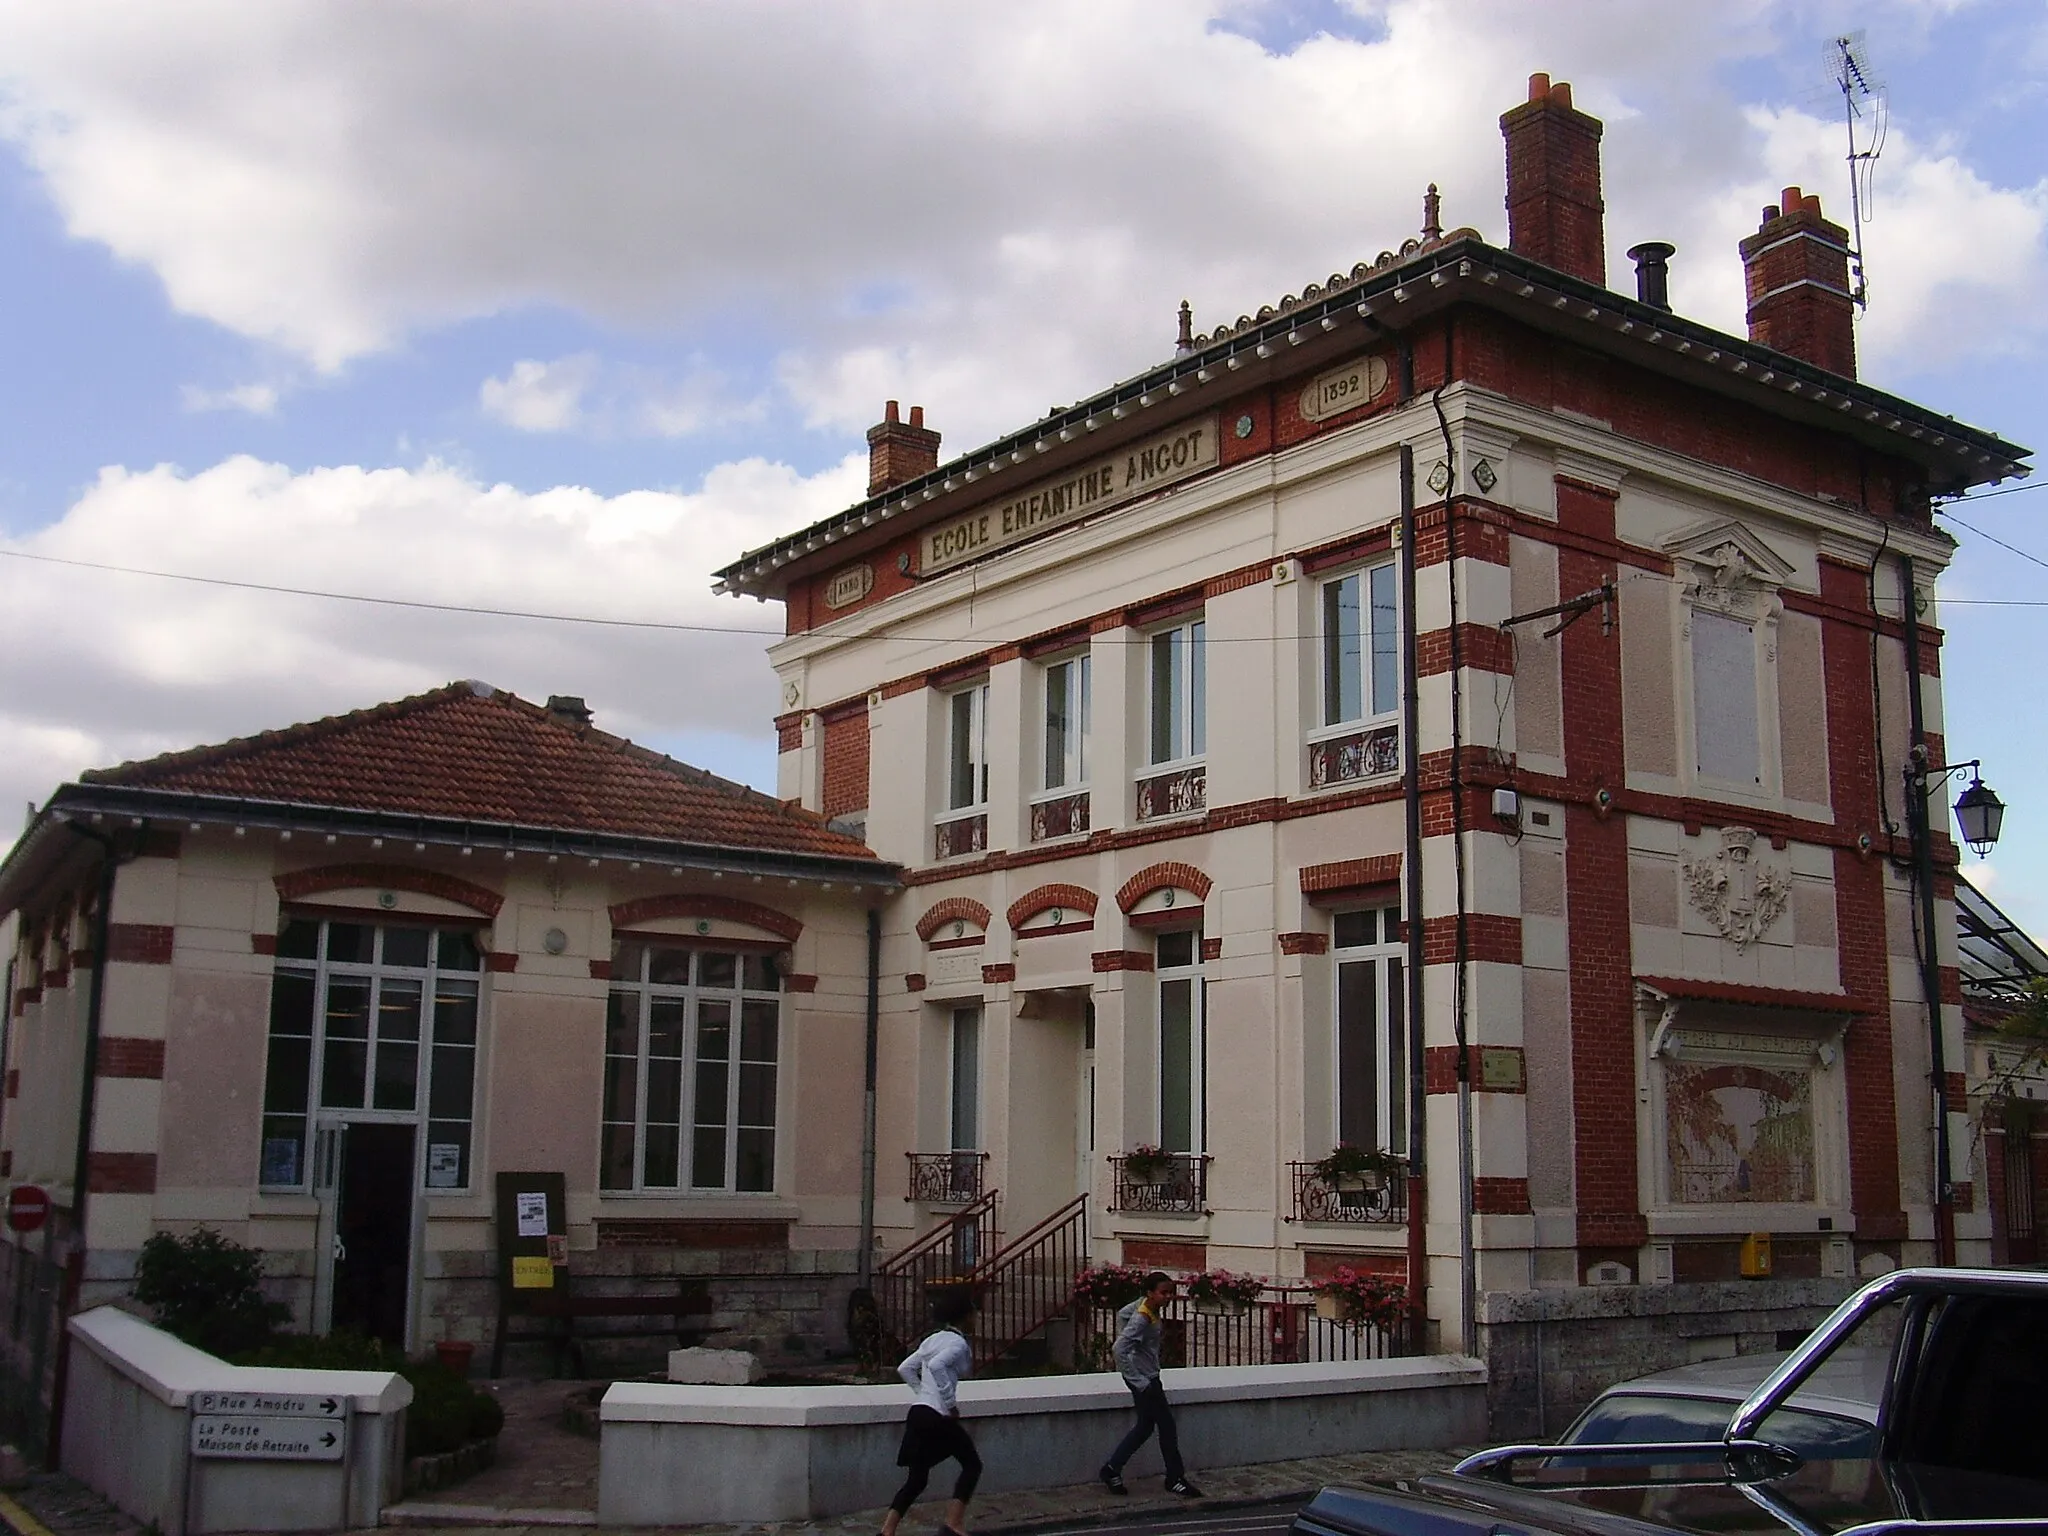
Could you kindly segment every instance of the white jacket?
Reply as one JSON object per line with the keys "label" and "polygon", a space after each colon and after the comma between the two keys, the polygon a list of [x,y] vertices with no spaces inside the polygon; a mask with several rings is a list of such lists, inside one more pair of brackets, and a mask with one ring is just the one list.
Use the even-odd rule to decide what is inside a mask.
{"label": "white jacket", "polygon": [[972,1350],[969,1341],[960,1333],[949,1327],[932,1333],[897,1366],[898,1374],[913,1390],[917,1402],[949,1416],[955,1412],[957,1382],[972,1371]]}

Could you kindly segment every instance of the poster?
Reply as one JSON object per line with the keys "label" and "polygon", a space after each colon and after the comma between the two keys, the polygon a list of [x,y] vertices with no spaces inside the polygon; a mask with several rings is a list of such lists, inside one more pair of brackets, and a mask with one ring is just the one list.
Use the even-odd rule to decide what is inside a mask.
{"label": "poster", "polygon": [[516,1231],[519,1238],[545,1238],[548,1231],[546,1195],[544,1191],[520,1191],[517,1196],[516,1213]]}
{"label": "poster", "polygon": [[262,1145],[260,1183],[267,1186],[294,1186],[302,1183],[299,1170],[300,1142],[297,1137],[265,1138]]}
{"label": "poster", "polygon": [[430,1143],[428,1147],[427,1182],[429,1188],[460,1188],[462,1183],[461,1173],[462,1149],[460,1143]]}
{"label": "poster", "polygon": [[518,1255],[512,1258],[512,1289],[551,1289],[554,1285],[554,1266],[547,1256]]}

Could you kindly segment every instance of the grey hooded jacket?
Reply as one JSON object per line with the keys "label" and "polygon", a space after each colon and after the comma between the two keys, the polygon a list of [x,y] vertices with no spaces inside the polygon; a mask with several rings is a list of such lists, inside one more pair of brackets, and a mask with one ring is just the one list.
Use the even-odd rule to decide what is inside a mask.
{"label": "grey hooded jacket", "polygon": [[1142,1299],[1124,1305],[1117,1314],[1119,1328],[1113,1347],[1113,1354],[1123,1380],[1135,1393],[1159,1381],[1162,1331],[1159,1321],[1145,1306]]}

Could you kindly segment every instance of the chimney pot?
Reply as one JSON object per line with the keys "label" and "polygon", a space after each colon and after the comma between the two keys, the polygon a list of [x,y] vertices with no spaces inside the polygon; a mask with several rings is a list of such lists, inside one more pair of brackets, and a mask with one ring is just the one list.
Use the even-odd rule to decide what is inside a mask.
{"label": "chimney pot", "polygon": [[887,401],[884,420],[867,431],[870,448],[870,479],[868,495],[872,497],[924,475],[937,467],[940,434],[924,425],[923,406],[911,406],[908,423],[900,420],[898,400]]}
{"label": "chimney pot", "polygon": [[1531,99],[1505,113],[1500,121],[1505,141],[1510,249],[1596,285],[1606,286],[1603,208],[1599,148],[1603,127],[1599,120],[1573,108],[1569,84],[1539,73],[1531,77]]}
{"label": "chimney pot", "polygon": [[1781,216],[1781,211],[1778,206],[1767,205],[1761,210],[1760,223],[1760,228]]}
{"label": "chimney pot", "polygon": [[1675,252],[1675,246],[1667,242],[1652,241],[1642,243],[1630,248],[1627,254],[1636,264],[1638,298],[1642,303],[1668,312],[1671,308],[1668,295],[1668,260]]}
{"label": "chimney pot", "polygon": [[1802,207],[1802,193],[1800,188],[1796,185],[1785,188],[1782,194],[1780,206],[1787,217]]}

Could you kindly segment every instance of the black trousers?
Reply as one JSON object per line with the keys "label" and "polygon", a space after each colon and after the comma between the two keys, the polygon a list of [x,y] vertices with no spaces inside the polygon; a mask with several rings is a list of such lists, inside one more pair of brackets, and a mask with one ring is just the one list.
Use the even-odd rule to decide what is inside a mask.
{"label": "black trousers", "polygon": [[1138,1419],[1113,1452],[1107,1465],[1119,1472],[1134,1454],[1157,1432],[1168,1481],[1178,1482],[1184,1479],[1184,1470],[1179,1451],[1176,1425],[1161,1382],[1156,1377],[1142,1389],[1131,1388]]}
{"label": "black trousers", "polygon": [[971,1498],[984,1467],[971,1437],[958,1419],[944,1415],[921,1403],[910,1408],[898,1462],[908,1469],[905,1482],[891,1501],[890,1507],[902,1515],[927,1488],[931,1468],[946,1460],[956,1460],[960,1468],[951,1497],[964,1503]]}

